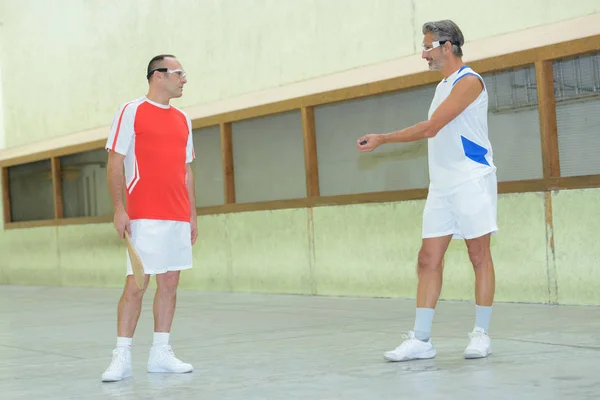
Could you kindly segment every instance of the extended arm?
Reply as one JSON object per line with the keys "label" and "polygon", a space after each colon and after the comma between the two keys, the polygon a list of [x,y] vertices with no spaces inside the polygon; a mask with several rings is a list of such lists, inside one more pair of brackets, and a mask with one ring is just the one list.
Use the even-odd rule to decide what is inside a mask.
{"label": "extended arm", "polygon": [[358,147],[360,151],[371,151],[381,144],[399,142],[411,142],[429,138],[436,136],[440,130],[455,118],[471,104],[480,94],[483,89],[482,84],[478,77],[469,74],[457,82],[451,93],[448,97],[436,110],[430,119],[416,124],[407,128],[392,133],[368,135],[361,137],[358,141]]}

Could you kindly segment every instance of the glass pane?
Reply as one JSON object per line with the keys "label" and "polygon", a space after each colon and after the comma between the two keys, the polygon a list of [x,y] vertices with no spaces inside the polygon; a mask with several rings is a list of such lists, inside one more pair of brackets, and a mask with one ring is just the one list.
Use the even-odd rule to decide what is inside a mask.
{"label": "glass pane", "polygon": [[306,197],[306,191],[304,157],[304,150],[301,115],[300,110],[246,120],[232,123],[232,140],[236,196],[237,203],[300,198]]}
{"label": "glass pane", "polygon": [[524,67],[498,72],[482,74],[488,91],[488,125],[489,137],[492,144],[494,162],[497,167],[498,182],[519,180],[538,179],[543,177],[543,170],[537,92],[535,68],[533,64]]}
{"label": "glass pane", "polygon": [[60,157],[63,198],[64,218],[79,217],[111,216],[114,212],[107,179],[107,170],[108,152],[101,149]]}
{"label": "glass pane", "polygon": [[555,90],[560,167],[562,176],[572,176],[600,174],[600,158],[597,157],[600,145],[600,51],[561,59],[553,62],[554,87]]}
{"label": "glass pane", "polygon": [[379,95],[315,107],[315,122],[320,190],[322,196],[421,188],[426,188],[429,182],[426,140],[412,143],[395,143],[382,146],[370,153],[359,153],[356,147],[356,140],[363,135],[369,133],[386,133],[401,129],[427,119],[428,110],[435,91],[435,85],[429,85],[425,87],[388,94]]}
{"label": "glass pane", "polygon": [[195,153],[196,158],[192,164],[192,169],[194,177],[196,201],[197,207],[224,205],[224,195],[221,148],[220,127],[218,126],[204,128],[193,131],[193,137]]}
{"label": "glass pane", "polygon": [[11,210],[11,218],[12,222],[18,222],[54,219],[54,206],[51,167],[50,159],[14,166],[8,168],[9,182],[9,190]]}
{"label": "glass pane", "polygon": [[539,113],[537,109],[525,110],[516,112],[488,113],[488,126],[490,142],[492,143],[494,162],[497,168],[498,182],[521,180],[538,179],[543,178],[543,172],[541,140],[539,129]]}
{"label": "glass pane", "polygon": [[553,64],[553,71],[555,86],[555,96],[558,102],[568,99],[575,99],[593,96],[600,96],[600,51],[594,53],[576,56],[554,61]]}
{"label": "glass pane", "polygon": [[594,99],[585,102],[558,104],[557,109],[558,141],[559,147],[559,157],[561,176],[574,176],[600,174],[600,140],[600,99]]}
{"label": "glass pane", "polygon": [[490,73],[481,75],[484,79],[488,91],[489,103],[489,109],[491,112],[512,111],[527,109],[536,108],[538,103],[537,95],[536,74],[534,64],[529,66],[512,69],[506,71]]}

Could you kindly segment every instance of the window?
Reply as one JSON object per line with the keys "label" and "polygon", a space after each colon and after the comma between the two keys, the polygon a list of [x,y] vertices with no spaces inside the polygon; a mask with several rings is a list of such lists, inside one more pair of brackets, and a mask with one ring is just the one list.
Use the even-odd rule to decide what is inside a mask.
{"label": "window", "polygon": [[19,222],[54,219],[54,204],[51,165],[50,159],[8,167],[9,193],[11,212],[11,222]]}
{"label": "window", "polygon": [[560,165],[561,176],[571,176],[600,174],[600,159],[598,155],[600,148],[600,51],[594,53],[553,61],[553,72],[554,76]]}
{"label": "window", "polygon": [[236,197],[237,203],[300,198],[306,197],[306,187],[304,157],[304,147],[301,115],[299,110],[250,119],[232,123],[232,144]]}
{"label": "window", "polygon": [[60,165],[62,184],[63,213],[65,218],[81,217],[109,216],[113,214],[113,205],[108,185],[107,170],[108,152],[103,149],[99,149],[60,157]]}
{"label": "window", "polygon": [[543,171],[541,141],[539,127],[539,117],[535,67],[532,65],[522,68],[482,75],[488,91],[488,130],[499,182],[519,180],[538,179],[543,177]]}
{"label": "window", "polygon": [[429,181],[427,155],[427,140],[411,143],[396,143],[382,146],[370,153],[359,153],[356,147],[357,139],[367,133],[386,133],[401,129],[427,119],[428,111],[435,89],[435,85],[429,85],[425,87],[388,94],[379,95],[315,107],[315,123],[320,190],[320,194],[324,196],[420,188],[427,188]]}
{"label": "window", "polygon": [[224,193],[221,150],[220,126],[213,126],[205,128],[194,130],[193,134],[194,148],[196,158],[192,164],[192,169],[194,177],[196,201],[197,207],[224,205]]}

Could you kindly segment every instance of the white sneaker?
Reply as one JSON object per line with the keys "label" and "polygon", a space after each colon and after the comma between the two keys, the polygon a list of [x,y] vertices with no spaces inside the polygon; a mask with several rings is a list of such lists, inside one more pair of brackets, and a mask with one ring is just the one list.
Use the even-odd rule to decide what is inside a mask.
{"label": "white sneaker", "polygon": [[117,347],[112,351],[113,356],[111,364],[102,375],[102,382],[115,382],[132,376],[131,349],[127,347]]}
{"label": "white sneaker", "polygon": [[469,335],[470,340],[469,344],[464,352],[464,357],[467,359],[471,359],[482,358],[486,357],[492,353],[491,346],[491,341],[490,337],[486,334],[482,328],[475,328]]}
{"label": "white sneaker", "polygon": [[429,359],[436,356],[436,352],[431,342],[431,338],[426,342],[420,340],[415,337],[414,331],[409,331],[407,335],[402,335],[406,340],[394,350],[385,353],[384,358],[389,361],[397,362],[402,361],[407,361],[417,359]]}
{"label": "white sneaker", "polygon": [[192,372],[193,368],[191,364],[185,363],[175,357],[175,356],[170,345],[163,345],[159,346],[151,346],[148,364],[148,372],[155,373],[185,373]]}

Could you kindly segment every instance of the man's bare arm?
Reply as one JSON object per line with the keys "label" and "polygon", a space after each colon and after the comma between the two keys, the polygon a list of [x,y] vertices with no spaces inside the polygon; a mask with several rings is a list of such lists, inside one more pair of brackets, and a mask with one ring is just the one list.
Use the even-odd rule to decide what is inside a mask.
{"label": "man's bare arm", "polygon": [[190,203],[190,216],[196,216],[196,208],[195,189],[193,171],[189,162],[186,166],[186,185],[188,190],[188,194]]}
{"label": "man's bare arm", "polygon": [[195,188],[194,182],[193,171],[189,162],[186,166],[186,186],[187,186],[190,205],[190,213],[191,235],[191,239],[193,245],[196,240],[198,235],[197,226],[197,213],[196,209]]}
{"label": "man's bare arm", "polygon": [[107,167],[109,191],[110,191],[114,212],[124,209],[123,202],[123,195],[124,179],[123,164],[125,156],[110,150],[108,157],[108,167]]}
{"label": "man's bare arm", "polygon": [[399,142],[412,142],[435,137],[441,129],[449,123],[468,107],[479,96],[483,89],[483,85],[477,76],[466,76],[457,83],[448,97],[437,109],[429,120],[423,121],[402,130],[386,134],[371,134],[361,137],[358,141],[358,149],[361,151],[371,151],[376,148],[381,144]]}
{"label": "man's bare arm", "polygon": [[125,156],[110,150],[108,157],[107,175],[109,190],[113,204],[114,214],[114,225],[120,237],[124,238],[124,232],[131,234],[129,217],[127,215],[123,203],[124,174],[123,169],[123,164]]}
{"label": "man's bare arm", "polygon": [[471,103],[475,101],[482,91],[483,87],[480,80],[475,76],[466,76],[458,82],[448,97],[438,108],[433,114],[430,120],[424,121],[403,130],[384,135],[382,137],[384,143],[415,141],[430,138],[436,136],[438,132],[455,118],[468,107]]}

